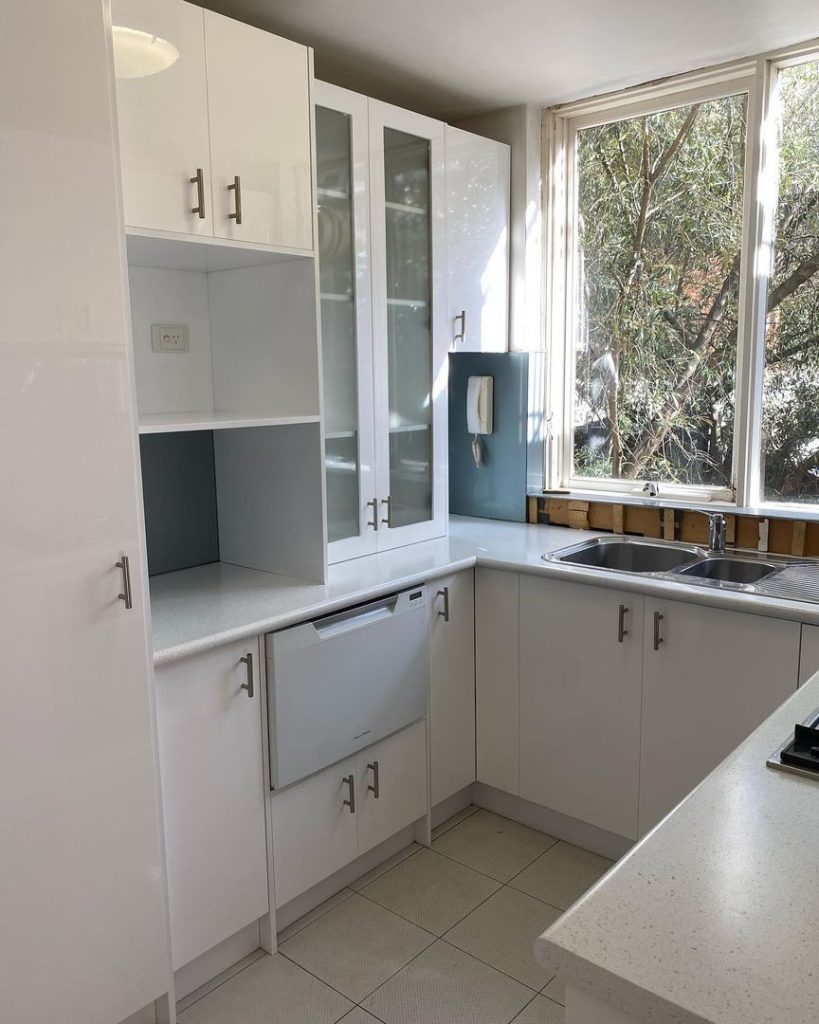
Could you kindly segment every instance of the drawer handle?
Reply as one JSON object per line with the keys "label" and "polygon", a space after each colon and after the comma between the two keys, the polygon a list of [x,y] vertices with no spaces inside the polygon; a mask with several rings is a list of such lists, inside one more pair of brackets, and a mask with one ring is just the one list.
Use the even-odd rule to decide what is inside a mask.
{"label": "drawer handle", "polygon": [[196,184],[197,188],[197,205],[191,209],[191,213],[198,214],[199,219],[205,219],[206,214],[205,209],[204,182],[203,169],[198,167],[195,176],[190,179],[190,184]]}
{"label": "drawer handle", "polygon": [[246,683],[241,684],[241,688],[246,690],[249,698],[252,699],[254,695],[253,654],[249,652],[246,656],[241,658],[240,663],[246,664]]}
{"label": "drawer handle", "polygon": [[628,631],[625,627],[625,616],[629,610],[627,606],[620,604],[619,606],[618,623],[618,643],[624,643],[624,637],[628,635]]}
{"label": "drawer handle", "polygon": [[386,518],[380,519],[381,523],[386,524],[388,528],[392,528],[392,510],[391,495],[386,498],[381,500],[381,504],[386,505],[387,511]]}
{"label": "drawer handle", "polygon": [[659,651],[660,645],[665,641],[661,635],[661,628],[660,623],[663,621],[664,617],[659,611],[654,611],[654,623],[653,646],[654,651]]}
{"label": "drawer handle", "polygon": [[133,606],[131,583],[129,555],[122,555],[120,560],[116,562],[116,567],[121,570],[123,591],[118,594],[118,599],[124,602],[126,610],[131,610]]}
{"label": "drawer handle", "polygon": [[380,794],[379,771],[379,764],[378,759],[372,762],[367,764],[367,768],[373,772],[373,784],[367,787],[368,791],[373,792],[375,799],[379,799]]}
{"label": "drawer handle", "polygon": [[453,327],[459,320],[461,327],[460,331],[455,332],[453,336],[453,342],[465,342],[466,324],[466,313],[463,309],[459,314],[454,317],[454,322]]}
{"label": "drawer handle", "polygon": [[437,591],[437,596],[443,597],[443,609],[438,611],[437,615],[443,618],[445,622],[450,622],[449,590],[448,585]]}
{"label": "drawer handle", "polygon": [[235,208],[233,213],[228,214],[228,218],[234,220],[237,225],[242,225],[242,209],[241,186],[240,178],[238,175],[234,177],[234,182],[226,187],[230,191],[234,191],[235,195]]}
{"label": "drawer handle", "polygon": [[378,499],[374,498],[366,503],[365,507],[368,508],[372,507],[373,511],[373,521],[367,520],[366,526],[373,528],[377,533],[379,527],[378,504]]}
{"label": "drawer handle", "polygon": [[355,786],[354,775],[350,774],[351,775],[343,777],[342,782],[349,787],[349,799],[343,800],[343,806],[348,806],[352,815],[356,813]]}

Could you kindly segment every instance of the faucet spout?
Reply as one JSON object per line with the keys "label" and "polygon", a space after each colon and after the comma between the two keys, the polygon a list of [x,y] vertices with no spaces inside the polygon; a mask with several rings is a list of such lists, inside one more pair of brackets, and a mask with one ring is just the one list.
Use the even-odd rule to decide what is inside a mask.
{"label": "faucet spout", "polygon": [[695,509],[708,518],[709,526],[709,539],[708,544],[710,552],[723,553],[725,550],[726,532],[726,516],[721,512],[704,509]]}

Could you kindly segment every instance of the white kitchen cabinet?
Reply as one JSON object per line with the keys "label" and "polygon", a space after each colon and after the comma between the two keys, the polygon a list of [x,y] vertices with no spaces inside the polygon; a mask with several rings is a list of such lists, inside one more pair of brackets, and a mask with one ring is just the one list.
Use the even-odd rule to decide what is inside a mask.
{"label": "white kitchen cabinet", "polygon": [[[313,248],[310,76],[308,48],[179,0],[114,0],[112,10],[117,67],[117,96],[125,217],[129,228],[220,238],[305,251]],[[142,49],[163,48],[169,64],[161,70],[147,68]],[[159,38],[157,43],[135,37],[136,32]]]}
{"label": "white kitchen cabinet", "polygon": [[356,798],[356,758],[349,758],[289,788],[274,794],[271,799],[273,862],[276,907],[280,907],[356,858],[358,854],[358,827],[354,808],[349,803]]}
{"label": "white kitchen cabinet", "polygon": [[254,638],[222,646],[214,650],[160,667],[156,673],[158,729],[169,887],[173,965],[177,970],[269,911],[258,641]]}
{"label": "white kitchen cabinet", "polygon": [[211,180],[214,234],[219,237],[299,249],[313,249],[313,216],[311,166],[311,124],[309,51],[306,47],[207,10],[204,14],[207,86],[211,147]]}
{"label": "white kitchen cabinet", "polygon": [[[0,48],[0,150],[9,201],[4,204],[0,347],[0,530],[3,540],[3,708],[0,717],[0,799],[2,826],[0,1017],[9,1024],[64,1021],[109,1024],[128,1018],[170,991],[171,979],[161,835],[152,670],[148,635],[144,541],[140,518],[132,371],[129,354],[110,57],[103,4],[89,0],[4,4]],[[124,579],[123,556],[128,556],[130,588]]]}
{"label": "white kitchen cabinet", "polygon": [[799,686],[804,683],[819,671],[819,627],[802,623],[801,630],[801,638],[799,668]]}
{"label": "white kitchen cabinet", "polygon": [[426,735],[426,720],[421,720],[343,761],[270,796],[273,843],[273,867],[277,908],[282,906],[425,814],[428,806]]}
{"label": "white kitchen cabinet", "polygon": [[514,572],[477,567],[475,575],[476,720],[476,774],[479,781],[512,794],[519,793],[520,719],[519,714],[519,575]]}
{"label": "white kitchen cabinet", "polygon": [[358,788],[358,855],[362,854],[390,837],[407,825],[425,815],[427,810],[427,759],[426,720],[421,720],[363,751],[356,757],[356,781]]}
{"label": "white kitchen cabinet", "polygon": [[429,584],[430,628],[429,650],[430,664],[429,699],[431,785],[431,803],[433,807],[475,781],[475,655],[474,571],[467,570],[444,577]]}
{"label": "white kitchen cabinet", "polygon": [[796,689],[799,666],[800,624],[676,601],[656,601],[645,598],[643,674],[642,745],[640,780],[640,835],[645,834],[686,795]]}
{"label": "white kitchen cabinet", "polygon": [[640,723],[643,644],[643,600],[639,595],[523,574],[520,580],[520,795],[528,800],[622,836],[637,838],[640,761]]}
{"label": "white kitchen cabinet", "polygon": [[441,122],[316,82],[319,224],[325,389],[328,514],[331,562],[446,534],[447,507],[446,288],[444,126]]}
{"label": "white kitchen cabinet", "polygon": [[446,126],[446,155],[448,302],[451,352],[505,352],[508,348],[509,296],[510,196],[510,146],[454,127]]}

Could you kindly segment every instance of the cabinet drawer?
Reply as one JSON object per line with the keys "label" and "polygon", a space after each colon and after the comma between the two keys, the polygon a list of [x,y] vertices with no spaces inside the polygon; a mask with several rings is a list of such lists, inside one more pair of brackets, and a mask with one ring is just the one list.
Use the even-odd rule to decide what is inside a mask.
{"label": "cabinet drawer", "polygon": [[359,856],[426,814],[427,804],[426,721],[420,721],[360,753],[357,758]]}

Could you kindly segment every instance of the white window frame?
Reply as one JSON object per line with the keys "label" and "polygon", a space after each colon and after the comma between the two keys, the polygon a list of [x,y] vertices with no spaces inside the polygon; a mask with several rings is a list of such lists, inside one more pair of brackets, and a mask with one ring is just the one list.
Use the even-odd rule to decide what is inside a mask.
{"label": "white window frame", "polygon": [[811,516],[804,504],[763,503],[760,477],[761,405],[764,368],[766,307],[777,199],[777,146],[774,102],[778,69],[819,58],[819,41],[815,40],[795,47],[676,77],[660,82],[543,111],[544,284],[546,345],[548,361],[546,411],[549,432],[546,443],[544,489],[583,494],[639,497],[647,481],[581,478],[573,476],[573,409],[576,330],[575,313],[576,134],[581,129],[741,93],[747,94],[747,113],[740,285],[738,303],[737,360],[732,488],[697,487],[658,482],[661,498],[717,502],[786,513],[792,507],[803,518]]}

